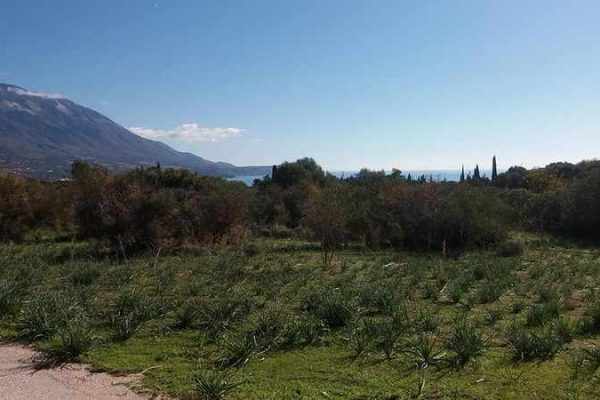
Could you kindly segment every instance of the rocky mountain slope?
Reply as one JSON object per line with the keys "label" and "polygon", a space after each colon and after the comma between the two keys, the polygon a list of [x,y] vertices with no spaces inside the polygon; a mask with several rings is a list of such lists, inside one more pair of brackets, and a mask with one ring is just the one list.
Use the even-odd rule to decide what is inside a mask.
{"label": "rocky mountain slope", "polygon": [[71,163],[75,160],[84,160],[100,164],[116,170],[125,170],[141,165],[152,165],[160,162],[163,167],[187,168],[201,174],[215,176],[264,175],[270,170],[266,167],[238,167],[227,163],[210,161],[189,153],[180,152],[162,143],[140,137],[95,111],[77,104],[61,96],[34,92],[12,85],[0,84],[0,168],[21,174],[46,179],[58,179],[69,175]]}

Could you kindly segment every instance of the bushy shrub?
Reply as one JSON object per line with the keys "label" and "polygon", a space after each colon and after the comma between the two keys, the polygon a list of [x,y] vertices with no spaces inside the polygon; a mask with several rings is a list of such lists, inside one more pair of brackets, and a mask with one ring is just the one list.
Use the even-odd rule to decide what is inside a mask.
{"label": "bushy shrub", "polygon": [[594,301],[585,308],[584,314],[578,323],[578,330],[583,334],[595,334],[600,333],[600,301]]}
{"label": "bushy shrub", "polygon": [[478,247],[486,247],[501,241],[506,235],[506,230],[504,213],[507,208],[493,193],[480,188],[471,188],[464,186],[453,187],[433,184],[417,185],[407,185],[397,184],[385,187],[383,192],[384,200],[383,208],[386,222],[381,231],[387,232],[386,237],[394,247],[407,247],[415,249],[439,250],[448,253],[471,246]]}
{"label": "bushy shrub", "polygon": [[[552,184],[536,188],[530,188],[539,192],[528,195],[525,204],[521,203],[515,206],[524,210],[526,225],[538,231],[552,232],[577,238],[596,239],[600,237],[596,228],[600,222],[600,171],[597,161],[586,161],[568,167],[576,172],[567,174],[557,173],[553,164],[540,171],[529,171],[529,175],[542,175]],[[561,166],[560,170],[565,170]]]}
{"label": "bushy shrub", "polygon": [[360,305],[368,309],[374,313],[391,314],[398,302],[396,293],[393,288],[379,284],[374,285],[369,284],[360,288],[358,293]]}
{"label": "bushy shrub", "polygon": [[20,337],[29,340],[49,339],[55,333],[60,320],[60,313],[63,308],[68,306],[64,295],[60,293],[43,292],[36,295],[29,300],[24,302],[22,309],[19,316],[17,325]]}
{"label": "bushy shrub", "polygon": [[308,345],[316,343],[321,339],[321,337],[327,333],[327,328],[322,320],[313,317],[301,316],[300,317],[294,318],[288,321],[284,329],[282,344],[284,346],[297,346]]}
{"label": "bushy shrub", "polygon": [[326,266],[330,265],[334,254],[344,243],[348,236],[347,229],[347,219],[345,209],[347,202],[344,197],[344,193],[340,186],[336,185],[332,185],[320,191],[311,196],[305,207],[304,216],[304,225],[310,228],[314,237],[320,242],[323,261]]}
{"label": "bushy shrub", "polygon": [[467,320],[466,316],[460,316],[453,321],[450,333],[446,341],[446,348],[453,353],[452,364],[458,368],[464,368],[469,362],[482,354],[486,346],[485,340],[480,332]]}
{"label": "bushy shrub", "polygon": [[147,321],[151,315],[151,305],[147,297],[135,289],[125,289],[121,291],[114,301],[110,308],[109,315],[111,327],[114,329],[116,340],[125,340],[134,335],[143,322]]}
{"label": "bushy shrub", "polygon": [[405,346],[403,350],[409,357],[413,365],[422,370],[439,365],[446,359],[446,354],[438,348],[437,339],[436,337],[430,334],[419,334]]}
{"label": "bushy shrub", "polygon": [[391,360],[396,350],[397,344],[402,335],[406,333],[406,322],[398,317],[387,317],[383,318],[367,318],[359,320],[353,328],[349,340],[349,345],[352,350],[355,357],[358,357],[368,350],[371,349],[382,352],[387,360]]}
{"label": "bushy shrub", "polygon": [[194,372],[192,376],[192,384],[193,392],[202,400],[222,400],[230,393],[240,386],[242,382],[233,382],[228,371],[201,369]]}
{"label": "bushy shrub", "polygon": [[242,329],[238,330],[230,330],[219,339],[219,346],[222,352],[221,356],[219,358],[219,364],[223,367],[240,367],[247,363],[250,358],[257,350],[257,343],[251,331]]}
{"label": "bushy shrub", "polygon": [[552,329],[545,329],[540,332],[525,329],[514,324],[509,329],[507,336],[507,343],[512,354],[513,361],[525,361],[546,360],[550,359],[561,350],[563,344],[561,339],[555,336]]}
{"label": "bushy shrub", "polygon": [[461,276],[448,283],[447,290],[448,298],[454,303],[459,303],[468,290],[471,284],[471,280],[466,276]]}
{"label": "bushy shrub", "polygon": [[520,242],[514,241],[507,241],[498,245],[496,251],[496,255],[500,257],[514,257],[519,256],[523,254],[523,246]]}
{"label": "bushy shrub", "polygon": [[355,358],[359,357],[369,349],[375,339],[376,331],[373,319],[362,319],[356,322],[352,329],[350,337],[348,342],[349,346],[352,351]]}
{"label": "bushy shrub", "polygon": [[131,253],[143,250],[175,247],[187,243],[213,244],[223,242],[239,242],[244,235],[247,213],[247,198],[244,185],[224,181],[213,178],[201,177],[185,171],[164,170],[154,168],[145,170],[138,170],[124,176],[112,177],[101,175],[96,177],[92,186],[87,181],[75,180],[79,193],[75,206],[75,217],[81,237],[97,239],[107,242],[114,251],[124,257]]}
{"label": "bushy shrub", "polygon": [[92,333],[88,317],[83,313],[79,313],[69,317],[64,323],[59,325],[57,329],[56,336],[58,340],[51,346],[53,354],[66,361],[71,360],[75,360],[92,346]]}
{"label": "bushy shrub", "polygon": [[439,324],[439,320],[433,312],[432,310],[426,307],[422,307],[417,310],[413,323],[415,328],[419,332],[432,333],[438,330]]}
{"label": "bushy shrub", "polygon": [[506,220],[509,209],[498,196],[496,192],[459,186],[458,188],[448,194],[441,216],[442,224],[441,230],[444,234],[446,243],[450,248],[459,248],[471,246],[480,247],[488,247],[500,242],[506,238],[507,232]]}
{"label": "bushy shrub", "polygon": [[30,196],[27,190],[26,181],[11,175],[5,175],[0,172],[0,242],[15,241],[17,242],[22,240],[25,234],[33,225],[33,213],[28,201]]}
{"label": "bushy shrub", "polygon": [[332,290],[324,289],[313,293],[305,298],[303,306],[304,310],[308,312],[324,322],[329,328],[340,328],[346,326],[353,316],[352,307],[338,290]]}
{"label": "bushy shrub", "polygon": [[196,322],[199,310],[199,305],[194,299],[183,301],[175,311],[174,316],[175,320],[174,327],[176,329],[187,329],[192,327]]}
{"label": "bushy shrub", "polygon": [[248,299],[228,292],[227,295],[202,301],[199,305],[197,317],[200,328],[207,336],[210,340],[214,340],[222,333],[228,329],[232,328],[234,324],[244,318],[250,312],[251,306]]}
{"label": "bushy shrub", "polygon": [[577,178],[565,193],[562,202],[563,208],[561,216],[561,230],[576,237],[581,237],[595,239],[600,238],[600,234],[597,228],[600,224],[600,168],[592,168],[579,178]]}
{"label": "bushy shrub", "polygon": [[560,304],[556,301],[550,301],[546,303],[534,304],[529,307],[526,318],[526,325],[530,327],[538,327],[544,325],[545,323],[557,318],[560,316]]}
{"label": "bushy shrub", "polygon": [[90,349],[93,343],[93,339],[90,321],[88,316],[84,309],[77,303],[71,303],[58,310],[55,332],[48,345],[42,348],[43,359],[41,365],[50,365],[61,364],[66,362],[77,361],[81,355]]}
{"label": "bushy shrub", "polygon": [[391,360],[393,355],[398,341],[404,332],[404,328],[397,319],[389,318],[383,318],[385,319],[375,320],[372,329],[374,331],[376,348],[384,353],[386,359]]}
{"label": "bushy shrub", "polygon": [[10,314],[13,314],[16,304],[16,300],[18,289],[19,289],[17,281],[11,278],[12,279],[0,279],[0,319],[1,319]]}
{"label": "bushy shrub", "polygon": [[261,181],[256,182],[255,186],[258,190],[251,207],[253,216],[259,224],[274,224],[285,225],[290,228],[297,228],[304,216],[304,211],[313,191],[318,188],[323,187],[327,179],[323,170],[313,159],[305,158],[292,162],[286,162],[278,166],[273,167],[272,175],[266,177]]}
{"label": "bushy shrub", "polygon": [[174,213],[175,208],[174,199],[166,194],[148,190],[139,184],[129,183],[122,179],[107,182],[103,187],[100,192],[81,197],[75,208],[75,214],[80,236],[84,238],[99,239],[108,242],[113,250],[123,257],[127,257],[129,253],[151,248],[160,248],[164,239],[172,237],[175,233],[172,229],[172,222],[176,220]]}
{"label": "bushy shrub", "polygon": [[[388,246],[413,249],[442,251],[447,255],[460,253],[466,247],[487,247],[497,243],[506,237],[506,222],[509,209],[494,190],[488,188],[419,181],[409,181],[398,171],[389,175],[379,171],[362,170],[356,175],[344,180],[337,180],[323,174],[321,169],[311,160],[300,160],[295,163],[286,163],[274,168],[276,178],[266,178],[256,184],[257,192],[252,202],[253,217],[258,225],[273,225],[283,223],[292,228],[302,224],[310,228],[314,238],[320,241],[326,259],[330,258],[332,252],[350,238],[374,248]],[[298,171],[290,176],[287,171]],[[279,178],[280,171],[286,178]]]}
{"label": "bushy shrub", "polygon": [[278,345],[287,323],[288,319],[287,313],[278,305],[270,305],[251,316],[249,323],[249,327],[246,328],[254,339],[256,346],[262,350],[274,348]]}
{"label": "bushy shrub", "polygon": [[476,293],[476,298],[478,303],[483,304],[487,304],[492,303],[498,300],[502,295],[505,291],[505,282],[499,279],[494,280],[487,280],[482,283],[478,289]]}
{"label": "bushy shrub", "polygon": [[526,216],[524,226],[538,232],[561,232],[561,221],[564,205],[564,192],[552,191],[540,193],[530,193],[526,203],[514,205],[519,209],[524,210]]}
{"label": "bushy shrub", "polygon": [[553,321],[551,325],[554,336],[560,341],[564,344],[569,343],[573,340],[574,328],[572,322],[564,318],[558,318]]}

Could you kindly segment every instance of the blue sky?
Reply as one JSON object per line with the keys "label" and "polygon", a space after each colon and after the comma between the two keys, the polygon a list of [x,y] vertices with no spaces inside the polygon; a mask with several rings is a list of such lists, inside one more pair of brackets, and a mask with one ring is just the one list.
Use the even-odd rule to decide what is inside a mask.
{"label": "blue sky", "polygon": [[40,91],[57,92],[101,112],[134,131],[213,160],[229,161],[239,165],[270,164],[310,155],[330,170],[352,170],[365,166],[373,168],[428,169],[456,168],[463,163],[469,168],[476,163],[487,165],[495,152],[501,169],[513,165],[537,166],[558,160],[574,161],[600,156],[600,1],[484,1],[230,0],[112,0],[78,1],[54,0],[0,0],[0,81]]}

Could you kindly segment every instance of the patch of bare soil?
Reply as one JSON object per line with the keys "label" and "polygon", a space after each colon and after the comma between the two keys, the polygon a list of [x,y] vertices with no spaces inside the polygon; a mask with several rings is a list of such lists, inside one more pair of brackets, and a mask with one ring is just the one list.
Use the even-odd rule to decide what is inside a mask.
{"label": "patch of bare soil", "polygon": [[147,400],[147,398],[133,392],[128,386],[137,382],[137,377],[116,377],[103,373],[92,373],[85,365],[69,364],[58,368],[37,370],[34,363],[35,352],[28,348],[17,345],[0,345],[0,400],[125,400]]}

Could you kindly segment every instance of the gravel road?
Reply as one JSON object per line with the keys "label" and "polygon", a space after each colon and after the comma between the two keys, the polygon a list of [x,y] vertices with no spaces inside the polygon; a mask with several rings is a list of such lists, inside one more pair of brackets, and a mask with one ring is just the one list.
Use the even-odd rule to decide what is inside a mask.
{"label": "gravel road", "polygon": [[92,373],[83,365],[68,365],[61,368],[35,371],[32,365],[32,358],[35,353],[30,349],[16,345],[0,345],[0,400],[118,400],[145,400],[146,398],[129,390],[127,385],[136,379],[129,377],[116,377],[102,373]]}

